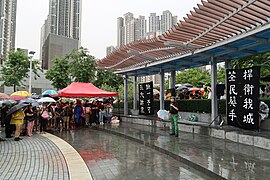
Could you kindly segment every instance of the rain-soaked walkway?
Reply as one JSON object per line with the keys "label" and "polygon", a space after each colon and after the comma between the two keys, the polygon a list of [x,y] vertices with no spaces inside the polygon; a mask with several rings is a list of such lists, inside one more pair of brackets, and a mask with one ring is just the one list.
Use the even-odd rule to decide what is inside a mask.
{"label": "rain-soaked walkway", "polygon": [[212,179],[202,173],[162,153],[136,142],[127,139],[122,137],[99,131],[90,128],[88,129],[80,129],[78,130],[64,131],[58,134],[54,133],[65,140],[73,146],[77,150],[84,160],[89,168],[93,177],[95,180],[106,179],[124,180],[141,179],[153,180],[186,179]]}
{"label": "rain-soaked walkway", "polygon": [[238,143],[230,142],[223,139],[218,139],[207,136],[202,136],[194,134],[180,132],[179,137],[169,136],[169,130],[167,129],[128,123],[122,123],[118,128],[109,126],[97,128],[98,130],[118,135],[139,142],[177,159],[200,171],[210,175],[216,175],[223,178],[228,179],[242,180],[247,179],[270,179],[270,151],[252,146],[245,145]]}

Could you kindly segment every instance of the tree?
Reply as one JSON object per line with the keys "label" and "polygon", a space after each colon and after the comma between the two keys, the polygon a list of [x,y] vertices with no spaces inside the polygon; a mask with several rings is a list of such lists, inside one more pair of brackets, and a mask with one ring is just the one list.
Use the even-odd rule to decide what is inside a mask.
{"label": "tree", "polygon": [[[30,69],[30,62],[28,57],[23,50],[19,49],[15,50],[17,51],[11,51],[8,53],[8,57],[2,68],[1,75],[2,73],[2,79],[4,82],[3,84],[6,86],[13,86],[14,93],[16,91],[16,87],[19,86],[24,85],[23,82],[24,79],[29,77],[28,73]],[[33,73],[35,74],[35,78],[39,76],[37,71],[41,69],[37,67],[38,63],[39,62],[33,61],[32,65]]]}
{"label": "tree", "polygon": [[97,87],[101,87],[103,85],[107,85],[111,87],[116,89],[119,88],[120,85],[123,85],[123,78],[119,75],[113,73],[113,72],[105,70],[97,70],[96,81],[94,83]]}
{"label": "tree", "polygon": [[95,61],[95,57],[90,55],[87,49],[81,47],[79,50],[75,51],[68,55],[66,57],[71,65],[70,68],[70,72],[72,79],[77,82],[93,82],[95,78],[96,65]]}
{"label": "tree", "polygon": [[67,59],[63,57],[61,58],[56,58],[52,61],[53,63],[53,64],[52,68],[47,71],[46,74],[46,79],[52,81],[52,85],[56,88],[58,89],[62,89],[69,85],[71,82],[69,67],[70,67],[69,64],[68,59]]}
{"label": "tree", "polygon": [[218,71],[217,72],[217,80],[218,82],[222,82],[225,83],[225,75],[226,71],[225,73],[225,67],[220,67]]}
{"label": "tree", "polygon": [[[133,99],[133,84],[132,83],[128,83],[128,101],[132,101]],[[124,100],[124,85],[120,85],[118,91],[119,98],[120,100]]]}
{"label": "tree", "polygon": [[235,69],[247,68],[255,66],[261,66],[261,76],[265,76],[270,74],[270,51],[265,53],[252,56],[250,56],[242,58],[235,59],[231,61],[231,67]]}
{"label": "tree", "polygon": [[181,72],[176,75],[176,84],[183,84],[187,83],[191,84],[196,87],[200,87],[206,84],[210,84],[210,76],[209,72],[205,70],[201,70],[198,68],[192,68]]}

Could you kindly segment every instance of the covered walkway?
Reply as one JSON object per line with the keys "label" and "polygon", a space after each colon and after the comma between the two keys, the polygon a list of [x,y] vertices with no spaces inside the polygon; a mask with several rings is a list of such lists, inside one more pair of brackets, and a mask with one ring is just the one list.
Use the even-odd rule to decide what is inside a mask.
{"label": "covered walkway", "polygon": [[[134,84],[136,84],[136,77],[156,74],[160,74],[161,92],[161,99],[160,109],[164,109],[164,96],[164,72],[171,72],[171,86],[174,87],[175,82],[175,71],[195,67],[211,64],[211,74],[212,100],[212,120],[215,120],[217,116],[217,98],[216,94],[217,68],[217,63],[225,61],[227,69],[229,66],[227,62],[232,59],[259,54],[270,50],[270,1],[266,0],[209,0],[204,1],[182,20],[172,28],[163,34],[155,38],[151,39],[137,41],[123,46],[117,49],[111,54],[98,62],[98,66],[103,68],[112,70],[116,73],[125,75],[126,92],[127,90],[127,80],[128,76],[134,76]],[[127,103],[125,103],[125,112],[127,115]],[[137,101],[136,96],[134,96],[134,101]],[[136,109],[136,103],[134,103],[134,109]],[[125,97],[127,102],[127,91]]]}

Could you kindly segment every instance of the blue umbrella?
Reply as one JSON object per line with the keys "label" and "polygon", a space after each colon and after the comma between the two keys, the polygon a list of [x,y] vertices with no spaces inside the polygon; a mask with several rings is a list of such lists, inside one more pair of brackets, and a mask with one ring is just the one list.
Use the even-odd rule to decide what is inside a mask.
{"label": "blue umbrella", "polygon": [[53,90],[47,90],[43,92],[42,95],[42,96],[47,95],[56,95],[59,93],[57,91]]}

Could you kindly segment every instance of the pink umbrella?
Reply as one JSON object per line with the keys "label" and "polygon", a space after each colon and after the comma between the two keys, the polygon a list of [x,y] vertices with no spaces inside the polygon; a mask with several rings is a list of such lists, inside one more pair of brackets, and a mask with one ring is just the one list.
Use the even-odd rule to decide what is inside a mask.
{"label": "pink umbrella", "polygon": [[10,95],[9,97],[8,95],[4,93],[0,93],[0,99],[1,99],[5,100],[10,99]]}
{"label": "pink umbrella", "polygon": [[22,96],[12,96],[9,98],[16,101],[25,100],[28,98]]}

